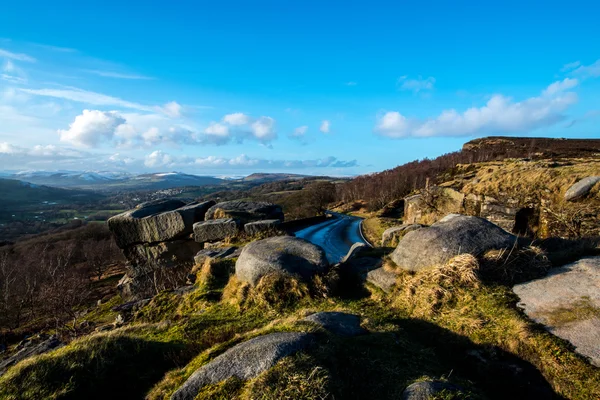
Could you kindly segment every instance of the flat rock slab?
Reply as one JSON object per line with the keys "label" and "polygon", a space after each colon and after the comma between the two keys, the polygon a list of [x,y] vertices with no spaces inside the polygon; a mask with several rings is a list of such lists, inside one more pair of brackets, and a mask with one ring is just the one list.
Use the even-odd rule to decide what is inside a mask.
{"label": "flat rock slab", "polygon": [[196,265],[201,265],[208,259],[224,259],[234,257],[238,248],[233,246],[229,246],[229,247],[202,249],[194,256],[194,260]]}
{"label": "flat rock slab", "polygon": [[360,326],[360,316],[342,312],[319,312],[302,319],[306,321],[314,323],[335,334],[342,336],[355,336],[367,333],[367,331]]}
{"label": "flat rock slab", "polygon": [[588,257],[559,268],[552,269],[546,277],[514,286],[513,291],[520,299],[519,307],[523,308],[526,314],[535,321],[544,325],[553,334],[571,342],[579,353],[590,358],[594,365],[600,366],[600,257]]}
{"label": "flat rock slab", "polygon": [[447,382],[437,381],[422,381],[420,382],[416,382],[408,386],[404,391],[401,398],[403,400],[430,400],[445,390],[448,394],[460,392],[460,388],[457,386]]}
{"label": "flat rock slab", "polygon": [[397,247],[391,255],[391,259],[400,267],[415,271],[444,264],[457,255],[467,253],[476,256],[483,254],[488,250],[510,248],[516,244],[517,237],[507,232],[498,226],[482,218],[455,214],[450,214],[431,226],[409,232],[402,238]]}
{"label": "flat rock slab", "polygon": [[207,210],[214,205],[214,201],[186,204],[177,200],[162,200],[143,203],[136,208],[117,215],[108,219],[108,227],[114,235],[118,246],[124,248],[135,244],[154,243],[181,238],[192,233],[194,222],[202,221]]}
{"label": "flat rock slab", "polygon": [[217,219],[195,223],[193,226],[194,237],[195,241],[200,243],[209,242],[220,241],[237,235],[239,231],[239,225],[238,221],[230,218],[224,218],[220,219]]}
{"label": "flat rock slab", "polygon": [[37,344],[27,343],[16,353],[7,359],[0,361],[0,376],[4,374],[10,367],[27,358],[37,355],[42,354],[54,349],[64,346],[65,345],[54,336],[51,337]]}
{"label": "flat rock slab", "polygon": [[244,223],[263,220],[276,219],[283,221],[284,215],[281,206],[266,202],[257,202],[236,200],[234,201],[221,202],[213,206],[206,212],[205,219],[207,220],[225,218],[231,218],[236,219]]}
{"label": "flat rock slab", "polygon": [[388,294],[392,289],[396,283],[397,274],[384,268],[385,267],[379,267],[379,268],[369,271],[366,276],[366,281],[379,288]]}
{"label": "flat rock slab", "polygon": [[241,281],[256,285],[263,276],[273,273],[280,273],[298,276],[306,280],[312,278],[315,274],[325,271],[329,265],[324,251],[319,247],[303,239],[289,236],[278,236],[252,242],[244,247],[236,263],[236,275]]}
{"label": "flat rock slab", "polygon": [[582,179],[571,186],[566,192],[564,198],[568,201],[572,201],[587,196],[591,190],[600,180],[600,176],[593,176]]}
{"label": "flat rock slab", "polygon": [[270,219],[268,220],[264,220],[247,223],[244,226],[244,230],[246,234],[251,235],[255,235],[266,232],[271,232],[275,231],[279,228],[281,224],[281,220],[277,219]]}
{"label": "flat rock slab", "polygon": [[182,386],[171,396],[171,400],[193,400],[204,386],[217,383],[233,377],[243,380],[251,379],[274,366],[279,360],[296,352],[306,348],[314,341],[314,336],[308,333],[286,332],[279,332],[257,337],[237,345],[227,351],[194,372]]}

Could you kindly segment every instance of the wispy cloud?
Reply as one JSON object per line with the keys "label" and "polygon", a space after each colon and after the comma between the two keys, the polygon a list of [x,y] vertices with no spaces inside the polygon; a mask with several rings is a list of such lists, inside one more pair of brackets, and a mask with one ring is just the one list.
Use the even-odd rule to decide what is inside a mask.
{"label": "wispy cloud", "polygon": [[324,134],[330,133],[331,124],[329,120],[323,120],[320,126],[319,130],[323,133],[326,133]]}
{"label": "wispy cloud", "polygon": [[357,82],[351,81],[347,82],[344,84],[347,86],[356,86],[357,84]]}
{"label": "wispy cloud", "polygon": [[122,73],[110,71],[96,70],[85,70],[86,72],[97,75],[103,77],[119,79],[134,80],[154,80],[155,78],[142,75]]}
{"label": "wispy cloud", "polygon": [[575,76],[576,75],[580,76],[584,78],[595,77],[600,77],[600,59],[589,65],[581,65],[572,72]]}
{"label": "wispy cloud", "polygon": [[580,61],[576,61],[574,62],[568,63],[564,65],[561,69],[561,72],[565,72],[570,71],[580,66],[581,64],[581,62]]}
{"label": "wispy cloud", "polygon": [[22,53],[14,53],[7,50],[3,49],[0,48],[0,58],[5,58],[19,61],[30,62],[36,62],[36,59],[26,54]]}
{"label": "wispy cloud", "polygon": [[434,77],[423,78],[419,76],[415,79],[410,79],[406,76],[403,76],[398,79],[397,83],[401,91],[402,90],[412,91],[416,93],[427,90],[432,90],[436,81]]}

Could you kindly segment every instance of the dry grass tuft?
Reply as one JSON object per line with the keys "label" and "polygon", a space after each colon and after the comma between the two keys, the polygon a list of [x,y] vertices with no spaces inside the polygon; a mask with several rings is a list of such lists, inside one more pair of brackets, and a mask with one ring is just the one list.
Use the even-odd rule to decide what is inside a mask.
{"label": "dry grass tuft", "polygon": [[552,266],[546,255],[540,248],[533,246],[520,249],[515,248],[498,250],[491,250],[485,253],[480,261],[481,265],[481,274],[484,279],[488,281],[510,285],[538,278],[544,276]]}
{"label": "dry grass tuft", "polygon": [[395,302],[407,309],[414,315],[418,317],[424,317],[433,315],[442,307],[453,302],[461,289],[479,288],[481,283],[479,276],[479,264],[476,258],[468,254],[462,254],[452,258],[449,262],[442,266],[417,272],[413,274],[406,272],[399,276],[398,281]]}

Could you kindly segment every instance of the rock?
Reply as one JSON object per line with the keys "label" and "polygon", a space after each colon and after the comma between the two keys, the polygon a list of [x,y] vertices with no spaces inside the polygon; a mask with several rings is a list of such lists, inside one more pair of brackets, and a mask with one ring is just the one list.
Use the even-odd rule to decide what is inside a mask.
{"label": "rock", "polygon": [[342,336],[356,336],[368,332],[360,326],[360,316],[342,312],[319,312],[302,319],[306,321],[314,323],[335,334]]}
{"label": "rock", "polygon": [[354,243],[346,255],[342,258],[341,263],[345,263],[351,259],[356,257],[362,252],[369,249],[369,248],[370,247],[363,243],[357,243]]}
{"label": "rock", "polygon": [[366,276],[366,281],[372,284],[387,293],[391,291],[393,287],[396,283],[397,274],[384,268],[385,267],[380,267],[375,269],[368,272]]}
{"label": "rock", "polygon": [[382,247],[395,247],[398,243],[401,238],[407,233],[411,231],[419,229],[424,226],[420,224],[403,224],[403,225],[392,227],[385,230],[382,235]]}
{"label": "rock", "polygon": [[219,248],[213,249],[205,249],[201,250],[194,256],[194,260],[196,265],[202,265],[208,259],[219,259],[230,258],[235,257],[238,249],[237,247],[230,246],[228,247]]}
{"label": "rock", "polygon": [[400,267],[411,270],[417,270],[438,265],[442,265],[458,254],[468,253],[476,256],[482,254],[488,250],[495,249],[512,248],[515,244],[518,238],[483,218],[454,214],[450,214],[431,226],[407,233],[391,255],[391,259]]}
{"label": "rock", "polygon": [[571,186],[566,192],[564,197],[566,201],[572,201],[587,196],[591,190],[600,180],[600,176],[591,176],[580,180]]}
{"label": "rock", "polygon": [[208,220],[226,218],[236,219],[244,223],[263,220],[276,219],[283,221],[284,215],[281,206],[265,202],[257,202],[236,200],[219,203],[213,206],[206,212],[205,219]]}
{"label": "rock", "polygon": [[580,259],[579,261],[558,268],[552,269],[546,277],[526,283],[515,285],[512,290],[520,299],[519,307],[523,308],[526,314],[535,321],[544,325],[549,331],[557,336],[569,341],[575,346],[577,352],[591,359],[593,364],[600,367],[600,319],[599,315],[600,303],[600,256]]}
{"label": "rock", "polygon": [[443,391],[449,392],[447,394],[459,392],[462,390],[457,386],[447,382],[437,381],[420,381],[412,384],[407,387],[402,394],[401,400],[429,400],[434,398]]}
{"label": "rock", "polygon": [[228,350],[194,372],[180,388],[171,396],[171,400],[193,400],[204,386],[217,383],[233,377],[243,380],[251,379],[274,366],[279,360],[283,358],[308,347],[313,342],[313,335],[306,333],[280,332],[257,337],[239,344]]}
{"label": "rock", "polygon": [[214,201],[199,203],[193,203],[186,205],[182,202],[177,200],[163,200],[154,202],[143,203],[136,208],[115,216],[108,220],[108,227],[113,232],[118,246],[122,248],[136,244],[161,242],[191,235],[194,222],[203,220],[204,215],[209,208],[214,205]]}
{"label": "rock", "polygon": [[226,239],[226,238],[236,236],[239,231],[239,226],[238,221],[230,218],[222,218],[220,219],[215,219],[196,223],[193,225],[194,237],[195,241],[200,243],[218,241]]}
{"label": "rock", "polygon": [[170,268],[179,267],[185,265],[191,265],[194,257],[203,245],[192,240],[175,240],[152,244],[143,244],[131,246],[125,249],[123,252],[133,268],[129,275],[133,278],[147,274],[158,268]]}
{"label": "rock", "polygon": [[321,248],[303,239],[287,236],[279,236],[255,241],[244,247],[236,263],[236,275],[241,281],[256,285],[261,277],[270,273],[280,273],[298,275],[304,279],[309,279],[317,273],[325,271],[328,265],[325,253]]}
{"label": "rock", "polygon": [[18,352],[4,360],[0,361],[0,376],[4,374],[8,368],[27,358],[37,355],[45,353],[49,351],[63,346],[64,344],[59,341],[57,337],[53,335],[39,343],[35,344],[30,341],[27,341]]}
{"label": "rock", "polygon": [[151,298],[145,298],[147,299],[136,300],[123,303],[112,308],[113,311],[122,312],[131,312],[139,309],[143,307],[148,304],[151,300]]}
{"label": "rock", "polygon": [[276,232],[281,224],[281,220],[277,219],[272,219],[268,220],[264,220],[247,223],[244,226],[245,233],[252,236],[262,233],[269,232]]}

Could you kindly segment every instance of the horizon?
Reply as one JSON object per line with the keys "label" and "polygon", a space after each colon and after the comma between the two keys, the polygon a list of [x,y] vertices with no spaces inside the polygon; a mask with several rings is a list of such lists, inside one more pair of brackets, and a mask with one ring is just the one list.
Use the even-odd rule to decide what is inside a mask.
{"label": "horizon", "polygon": [[600,54],[589,43],[600,42],[600,33],[593,9],[600,11],[596,3],[575,1],[567,9],[560,2],[505,3],[500,7],[472,2],[451,4],[399,4],[369,3],[369,8],[352,2],[322,4],[310,1],[298,4],[263,1],[256,3],[201,4],[184,2],[165,8],[108,2],[98,6],[66,2],[50,5],[41,2],[4,4],[0,25],[0,171],[124,171],[134,174],[176,171],[197,176],[249,175],[253,173],[286,173],[348,177],[385,170],[416,159],[431,158],[460,149],[467,141],[488,135],[562,138],[598,138],[600,109],[595,100],[600,89]]}

